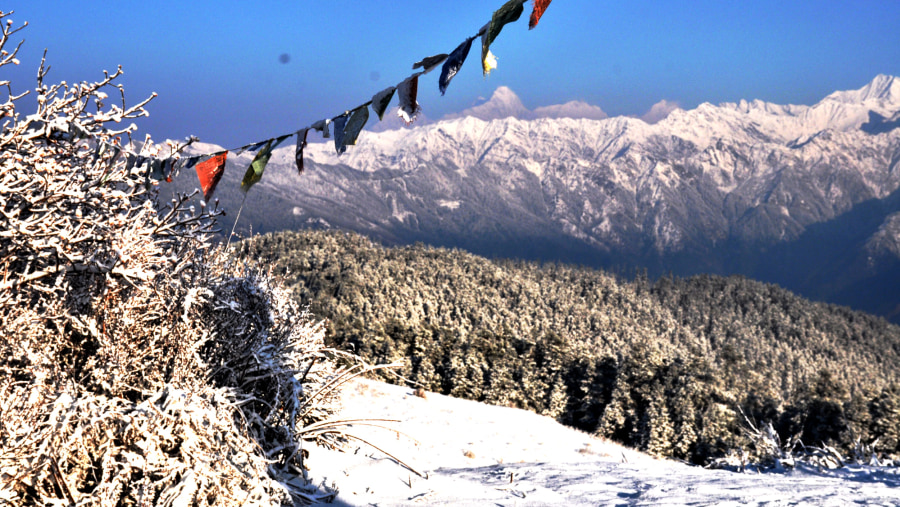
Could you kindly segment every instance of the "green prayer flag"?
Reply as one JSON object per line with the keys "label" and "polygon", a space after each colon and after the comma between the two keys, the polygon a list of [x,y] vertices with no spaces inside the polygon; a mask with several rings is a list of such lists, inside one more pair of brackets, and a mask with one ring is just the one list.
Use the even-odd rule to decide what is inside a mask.
{"label": "green prayer flag", "polygon": [[495,60],[492,65],[488,58],[490,53],[488,49],[506,24],[517,21],[524,10],[523,4],[526,0],[509,0],[499,9],[495,11],[489,24],[483,29],[482,38],[482,63],[484,76],[489,74],[490,70],[496,65]]}
{"label": "green prayer flag", "polygon": [[241,184],[241,190],[246,193],[250,188],[261,180],[263,173],[268,162],[271,157],[272,152],[277,146],[291,135],[287,135],[277,138],[268,140],[265,145],[257,153],[247,170]]}

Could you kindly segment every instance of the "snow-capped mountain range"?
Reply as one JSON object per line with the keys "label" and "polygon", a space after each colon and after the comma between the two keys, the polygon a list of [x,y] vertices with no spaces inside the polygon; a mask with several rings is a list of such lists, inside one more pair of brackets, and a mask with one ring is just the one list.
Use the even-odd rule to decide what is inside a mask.
{"label": "snow-capped mountain range", "polygon": [[[306,149],[308,171],[299,179],[293,166],[293,145],[275,152],[263,181],[252,191],[280,208],[257,213],[250,220],[254,231],[311,226],[348,228],[390,243],[424,242],[466,248],[482,254],[570,261],[629,270],[645,266],[652,274],[739,273],[782,284],[808,295],[889,314],[900,299],[900,271],[900,78],[880,75],[859,90],[833,92],[815,105],[779,105],[756,100],[714,105],[705,103],[689,111],[662,102],[651,123],[635,117],[606,117],[600,108],[577,102],[528,112],[510,89],[499,89],[492,99],[460,116],[413,128],[366,133],[340,158],[330,143],[313,143]],[[859,295],[859,290],[877,286],[876,293]],[[231,170],[232,177],[239,179],[242,170]]]}

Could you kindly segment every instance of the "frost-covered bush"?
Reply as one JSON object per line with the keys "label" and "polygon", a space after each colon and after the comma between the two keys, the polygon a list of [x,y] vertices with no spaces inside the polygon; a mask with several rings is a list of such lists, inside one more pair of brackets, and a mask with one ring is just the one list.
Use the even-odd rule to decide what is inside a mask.
{"label": "frost-covered bush", "polygon": [[[42,61],[38,76],[36,113],[20,115],[19,100],[8,82],[0,129],[0,504],[27,505],[216,505],[301,503],[333,496],[333,490],[309,484],[303,468],[303,439],[335,442],[336,432],[326,421],[337,410],[335,391],[346,379],[364,369],[353,357],[324,347],[324,326],[314,323],[271,278],[251,266],[233,262],[228,252],[211,244],[217,210],[188,208],[185,195],[162,207],[146,167],[129,167],[118,151],[126,147],[145,155],[173,155],[179,147],[126,143],[135,126],[117,127],[144,114],[147,101],[127,108],[121,87],[114,84],[122,69],[95,83],[44,85],[46,69]],[[0,67],[15,64],[18,47],[7,47],[16,29],[4,20],[0,42]],[[110,88],[122,97],[121,105],[106,105]]]}

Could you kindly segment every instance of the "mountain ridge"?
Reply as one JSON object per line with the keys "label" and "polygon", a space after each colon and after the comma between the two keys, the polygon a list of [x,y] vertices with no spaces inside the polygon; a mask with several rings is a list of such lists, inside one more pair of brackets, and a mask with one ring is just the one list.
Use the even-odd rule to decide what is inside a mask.
{"label": "mountain ridge", "polygon": [[[848,225],[836,220],[864,202],[880,202],[866,218],[871,235],[855,242],[851,252],[823,263],[853,268],[842,287],[788,287],[825,300],[883,272],[894,272],[898,226],[892,216],[900,211],[890,197],[900,186],[900,121],[900,79],[882,75],[856,91],[832,93],[813,105],[778,105],[757,100],[715,105],[705,103],[692,110],[675,109],[654,125],[630,116],[598,119],[548,118],[525,120],[512,117],[487,121],[472,117],[443,120],[416,128],[366,134],[341,158],[329,143],[311,143],[307,148],[307,173],[298,179],[293,164],[293,146],[276,150],[257,192],[290,211],[290,216],[248,215],[254,231],[310,227],[347,228],[391,244],[422,241],[440,246],[459,246],[483,255],[513,257],[526,253],[529,258],[580,263],[599,267],[648,268],[652,274],[739,273],[783,284],[774,268],[759,268],[780,262],[772,253],[777,245],[794,244],[815,224]],[[806,278],[823,271],[823,266],[805,266],[796,251],[789,256]],[[251,157],[245,154],[234,162],[245,167]],[[891,302],[900,302],[900,294],[892,294]]]}

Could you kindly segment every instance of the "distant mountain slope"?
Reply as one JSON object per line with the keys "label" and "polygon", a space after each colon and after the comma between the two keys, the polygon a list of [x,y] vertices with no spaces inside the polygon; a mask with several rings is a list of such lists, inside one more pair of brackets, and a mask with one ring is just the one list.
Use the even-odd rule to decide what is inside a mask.
{"label": "distant mountain slope", "polygon": [[[293,167],[293,146],[277,151],[262,182],[254,189],[241,222],[259,231],[317,227],[351,229],[390,244],[420,242],[464,248],[483,255],[566,261],[633,272],[634,268],[647,268],[650,274],[738,273],[781,284],[814,298],[839,302],[891,316],[900,306],[898,228],[900,169],[900,78],[881,75],[859,90],[835,92],[813,106],[779,105],[759,101],[702,105],[688,112],[677,108],[652,126],[641,119],[620,117],[604,119],[543,118],[525,121],[508,115],[525,108],[505,89],[497,103],[514,112],[488,122],[472,117],[441,121],[413,129],[363,133],[357,146],[338,159],[330,143],[314,143],[308,149],[308,172],[299,179]],[[232,189],[251,158],[246,155],[228,175]]]}

